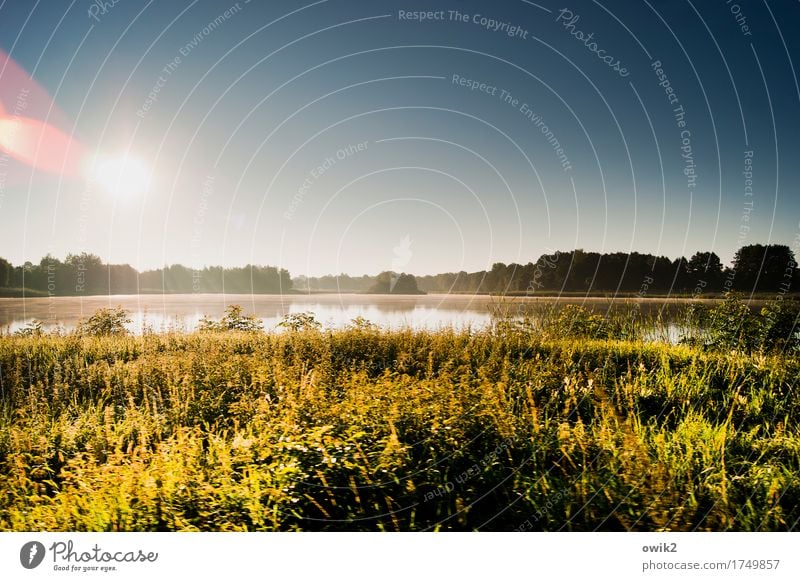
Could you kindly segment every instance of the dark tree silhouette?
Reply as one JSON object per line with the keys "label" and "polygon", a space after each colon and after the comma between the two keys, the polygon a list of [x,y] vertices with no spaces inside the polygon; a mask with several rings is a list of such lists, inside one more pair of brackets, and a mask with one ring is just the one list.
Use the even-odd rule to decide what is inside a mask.
{"label": "dark tree silhouette", "polygon": [[[713,293],[726,290],[726,280],[730,278],[731,269],[724,270],[718,255],[712,252],[697,252],[688,261],[684,256],[674,259],[635,252],[602,254],[579,249],[569,252],[556,251],[542,256],[535,262],[524,265],[495,263],[490,271],[448,273],[417,277],[419,288],[427,292],[513,292],[531,294],[541,291],[562,292],[622,292],[644,296],[654,293],[673,293],[690,294]],[[788,292],[798,288],[798,275],[792,252],[786,247],[771,246],[756,290],[763,292]],[[767,247],[761,246],[759,251],[745,247],[739,251],[742,256],[740,268],[746,273],[741,280],[738,268],[736,274],[736,289],[753,288],[755,277]]]}
{"label": "dark tree silhouette", "polygon": [[10,286],[12,267],[11,263],[4,259],[0,257],[0,287],[6,287]]}
{"label": "dark tree silhouette", "polygon": [[389,271],[380,273],[376,278],[376,282],[369,289],[369,293],[386,294],[422,294],[418,287],[414,276],[405,273],[399,274]]}
{"label": "dark tree silhouette", "polygon": [[42,294],[65,296],[79,296],[121,294],[135,294],[141,292],[189,293],[195,292],[264,293],[288,292],[291,288],[291,278],[287,270],[266,266],[247,266],[242,268],[224,269],[220,267],[207,267],[196,271],[181,265],[173,265],[160,269],[140,273],[128,264],[116,265],[104,264],[99,256],[84,253],[68,255],[64,262],[48,254],[36,265],[28,262],[16,268],[0,257],[0,288],[10,287]]}
{"label": "dark tree silhouette", "polygon": [[797,265],[794,254],[787,245],[767,245],[755,244],[741,247],[736,253],[733,264],[734,277],[734,285],[736,289],[748,292],[783,291],[788,292],[792,287],[797,275]]}
{"label": "dark tree silhouette", "polygon": [[107,265],[96,255],[85,253],[68,255],[64,261],[49,255],[36,264],[29,262],[16,267],[0,257],[0,288],[24,289],[33,293],[65,296],[148,293],[284,293],[294,289],[298,291],[363,292],[400,294],[464,292],[511,293],[534,294],[541,291],[614,293],[620,292],[642,296],[671,293],[689,294],[712,293],[731,290],[781,293],[796,292],[800,286],[800,275],[793,252],[788,246],[755,244],[739,248],[732,267],[724,269],[718,256],[712,252],[696,252],[690,259],[621,252],[603,254],[579,249],[570,252],[554,251],[526,264],[495,263],[490,270],[469,273],[464,271],[417,277],[385,271],[377,276],[348,276],[299,277],[293,281],[288,271],[270,266],[249,265],[237,268],[208,267],[193,269],[178,264],[139,273],[129,265]]}
{"label": "dark tree silhouette", "polygon": [[697,252],[691,257],[686,266],[687,273],[690,283],[698,290],[704,292],[711,292],[720,290],[723,280],[723,267],[718,255],[712,252]]}

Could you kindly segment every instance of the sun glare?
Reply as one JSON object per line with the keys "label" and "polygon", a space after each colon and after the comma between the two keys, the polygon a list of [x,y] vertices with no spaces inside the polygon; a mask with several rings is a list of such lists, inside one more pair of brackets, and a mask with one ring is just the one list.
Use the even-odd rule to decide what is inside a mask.
{"label": "sun glare", "polygon": [[142,195],[148,189],[151,177],[151,172],[149,167],[139,159],[128,155],[107,157],[99,157],[95,159],[91,173],[93,180],[115,197],[122,198],[129,198]]}

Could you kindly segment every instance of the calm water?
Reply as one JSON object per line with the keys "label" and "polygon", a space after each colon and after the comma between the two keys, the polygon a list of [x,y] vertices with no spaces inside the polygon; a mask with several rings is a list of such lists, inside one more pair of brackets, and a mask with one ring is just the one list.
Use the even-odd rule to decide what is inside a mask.
{"label": "calm water", "polygon": [[[68,297],[16,299],[0,299],[0,331],[13,332],[34,320],[42,321],[44,328],[62,327],[69,330],[81,319],[89,316],[98,308],[120,306],[128,310],[133,320],[129,330],[139,333],[145,326],[157,331],[174,329],[193,330],[203,316],[219,319],[227,305],[240,304],[249,313],[253,313],[263,321],[266,329],[274,329],[284,314],[311,311],[326,328],[341,328],[359,315],[380,326],[389,328],[410,327],[417,329],[460,328],[481,328],[490,323],[490,309],[498,304],[497,299],[481,295],[371,295],[355,294],[265,295],[175,294],[171,295],[123,295],[80,298]],[[588,305],[602,313],[611,307],[633,303],[632,299],[577,298],[522,297],[510,299],[514,308],[521,304],[561,302]],[[679,304],[681,299],[636,299],[649,310],[657,310],[668,304]]]}

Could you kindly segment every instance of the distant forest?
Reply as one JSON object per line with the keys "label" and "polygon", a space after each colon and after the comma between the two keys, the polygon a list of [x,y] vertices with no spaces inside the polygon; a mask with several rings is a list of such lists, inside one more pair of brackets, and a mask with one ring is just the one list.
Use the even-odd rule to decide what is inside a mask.
{"label": "distant forest", "polygon": [[27,263],[15,266],[0,257],[0,296],[14,296],[24,288],[32,295],[88,296],[93,295],[149,293],[257,293],[318,292],[411,293],[420,292],[443,293],[447,292],[533,294],[540,292],[564,292],[629,293],[643,296],[670,293],[698,295],[733,291],[786,294],[800,289],[800,276],[794,254],[788,246],[755,244],[741,247],[730,266],[724,266],[714,252],[697,252],[690,258],[673,259],[635,252],[602,254],[580,250],[565,252],[556,251],[523,265],[495,263],[490,270],[468,273],[464,271],[417,277],[403,273],[384,272],[379,275],[354,277],[347,275],[292,278],[287,270],[269,266],[248,266],[237,268],[208,267],[198,270],[179,265],[139,272],[129,265],[105,265],[99,257],[91,254],[70,255],[63,261],[48,255],[37,264]]}
{"label": "distant forest", "polygon": [[[537,292],[577,292],[648,294],[719,294],[727,291],[787,293],[797,291],[800,286],[800,276],[794,254],[787,245],[753,245],[740,247],[731,266],[724,266],[716,253],[699,251],[688,259],[684,257],[676,259],[637,252],[604,254],[579,250],[566,252],[556,251],[524,265],[495,263],[489,271],[457,272],[415,277],[418,288],[423,292],[435,293],[462,292],[533,294]],[[368,292],[375,284],[378,277],[364,276],[356,277],[342,274],[311,278],[299,277],[294,279],[294,287],[299,290],[316,292]]]}
{"label": "distant forest", "polygon": [[731,266],[724,268],[717,254],[710,252],[697,252],[688,260],[683,257],[673,260],[667,257],[636,253],[615,253],[603,254],[578,250],[567,252],[558,252],[540,257],[536,262],[523,265],[495,263],[491,270],[472,273],[461,272],[417,277],[419,288],[427,292],[487,292],[534,293],[538,291],[628,293],[647,295],[654,293],[703,294],[716,294],[729,291],[787,293],[799,288],[800,278],[794,254],[787,245],[755,245],[742,246],[737,252]]}
{"label": "distant forest", "polygon": [[[66,296],[78,296],[149,293],[215,293],[224,291],[228,293],[285,293],[291,290],[292,282],[288,270],[267,266],[247,266],[239,268],[208,267],[196,270],[180,265],[173,265],[158,269],[139,272],[129,265],[104,264],[98,256],[84,253],[76,255],[70,255],[63,261],[48,255],[37,264],[28,263],[14,267],[7,260],[0,258],[0,288],[33,290],[35,294]],[[6,296],[16,293],[4,292]]]}

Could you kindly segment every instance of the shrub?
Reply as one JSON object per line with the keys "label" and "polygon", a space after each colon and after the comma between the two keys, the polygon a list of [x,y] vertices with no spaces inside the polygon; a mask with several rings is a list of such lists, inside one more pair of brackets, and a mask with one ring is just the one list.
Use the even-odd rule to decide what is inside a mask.
{"label": "shrub", "polygon": [[800,305],[794,300],[772,300],[757,312],[740,296],[731,292],[722,302],[711,308],[693,305],[686,309],[683,324],[685,329],[683,342],[720,350],[759,351],[770,351],[784,349],[795,350],[800,347],[800,336],[797,325],[800,314]]}
{"label": "shrub", "polygon": [[120,306],[113,308],[103,308],[99,309],[86,320],[80,322],[76,328],[76,333],[83,335],[96,336],[119,335],[124,335],[128,333],[125,325],[132,322],[127,311]]}
{"label": "shrub", "polygon": [[321,324],[315,318],[313,313],[309,312],[304,312],[300,313],[288,313],[284,315],[282,321],[278,325],[278,326],[294,332],[313,330],[318,330],[321,328]]}
{"label": "shrub", "polygon": [[231,331],[254,332],[263,330],[262,322],[254,315],[244,315],[241,305],[231,305],[226,308],[225,314],[220,321],[215,321],[205,316],[200,320],[198,327],[199,331]]}
{"label": "shrub", "polygon": [[557,334],[576,337],[608,338],[609,330],[606,319],[602,315],[595,313],[581,305],[566,305],[559,310],[553,321],[554,330]]}
{"label": "shrub", "polygon": [[751,351],[759,345],[759,325],[754,314],[746,302],[738,294],[730,293],[724,300],[709,311],[707,325],[707,345],[721,349]]}
{"label": "shrub", "polygon": [[788,349],[795,350],[800,348],[800,330],[798,326],[798,319],[800,315],[800,305],[795,301],[784,301],[774,300],[766,304],[760,311],[760,344],[766,349]]}
{"label": "shrub", "polygon": [[351,330],[362,331],[374,331],[378,329],[378,326],[364,317],[358,316],[353,318],[347,326],[347,328]]}

